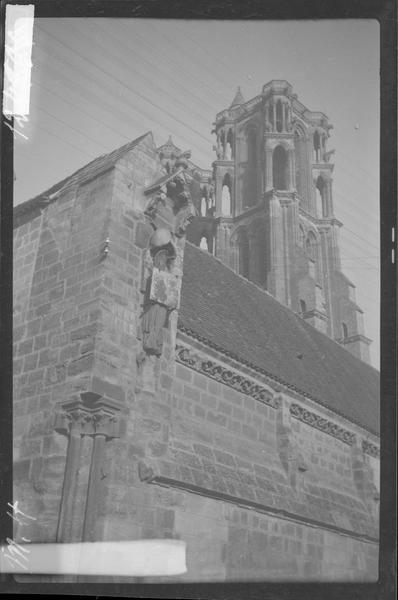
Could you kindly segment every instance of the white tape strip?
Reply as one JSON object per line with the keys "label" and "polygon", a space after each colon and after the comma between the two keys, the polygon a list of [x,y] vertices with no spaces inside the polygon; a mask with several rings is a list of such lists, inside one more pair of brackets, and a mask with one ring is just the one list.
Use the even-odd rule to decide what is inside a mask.
{"label": "white tape strip", "polygon": [[34,14],[34,5],[15,5],[7,4],[6,8],[5,37],[4,87],[3,92],[3,112],[5,116],[27,116],[29,112],[31,77],[31,63]]}
{"label": "white tape strip", "polygon": [[44,574],[65,574],[109,576],[157,576],[178,575],[186,572],[186,542],[178,540],[156,539],[152,540],[99,542],[45,544],[18,544],[10,540],[8,546],[2,546],[0,554],[0,572],[7,573]]}

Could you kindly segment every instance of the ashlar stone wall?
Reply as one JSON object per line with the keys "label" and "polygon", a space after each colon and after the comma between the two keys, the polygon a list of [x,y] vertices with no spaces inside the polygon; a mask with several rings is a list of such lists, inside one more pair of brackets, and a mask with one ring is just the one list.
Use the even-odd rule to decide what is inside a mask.
{"label": "ashlar stone wall", "polygon": [[[373,462],[377,459],[377,440],[359,427],[239,365],[177,329],[178,310],[173,312],[165,328],[162,354],[136,362],[143,349],[138,329],[142,313],[144,259],[152,230],[144,213],[147,201],[143,190],[163,173],[150,135],[108,171],[63,192],[45,208],[24,216],[25,224],[17,224],[15,240],[15,430],[15,496],[22,510],[36,518],[14,532],[16,541],[23,536],[39,542],[174,538],[186,541],[188,570],[179,581],[255,579],[377,580],[377,497]],[[179,252],[183,253],[184,241],[181,237]]]}

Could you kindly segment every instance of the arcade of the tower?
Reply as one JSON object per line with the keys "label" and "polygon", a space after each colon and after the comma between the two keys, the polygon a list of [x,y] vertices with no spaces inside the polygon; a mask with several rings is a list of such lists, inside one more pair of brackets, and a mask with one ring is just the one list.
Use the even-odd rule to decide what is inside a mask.
{"label": "arcade of the tower", "polygon": [[203,200],[198,211],[200,215],[188,232],[188,239],[213,253],[238,273],[262,287],[316,328],[342,344],[362,360],[369,361],[369,340],[364,336],[361,310],[356,304],[353,284],[342,274],[338,239],[341,223],[334,217],[332,177],[334,165],[330,160],[334,151],[326,148],[332,127],[324,113],[310,111],[299,101],[290,84],[283,80],[273,80],[264,86],[261,94],[246,103],[239,89],[229,108],[217,114],[214,126],[216,159],[213,163],[213,173],[203,172],[201,181],[202,189],[210,189],[211,200]]}

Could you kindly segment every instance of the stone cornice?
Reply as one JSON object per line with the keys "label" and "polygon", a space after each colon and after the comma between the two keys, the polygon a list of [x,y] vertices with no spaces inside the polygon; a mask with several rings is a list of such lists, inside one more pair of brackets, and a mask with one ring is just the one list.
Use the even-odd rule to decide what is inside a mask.
{"label": "stone cornice", "polygon": [[176,360],[182,364],[236,390],[274,408],[278,408],[280,404],[280,400],[273,397],[269,390],[253,381],[239,374],[212,360],[203,358],[186,347],[182,345],[176,345]]}
{"label": "stone cornice", "polygon": [[319,529],[341,534],[363,541],[377,544],[378,540],[376,537],[363,533],[356,532],[351,529],[347,529],[309,517],[305,517],[294,513],[287,510],[238,496],[193,484],[168,476],[162,475],[155,466],[148,465],[141,461],[138,465],[138,469],[140,480],[146,483],[158,485],[164,487],[179,489],[232,504],[253,510],[296,523],[314,527]]}
{"label": "stone cornice", "polygon": [[325,433],[334,437],[347,444],[351,445],[355,443],[356,439],[356,435],[352,432],[345,429],[327,419],[320,416],[293,402],[290,406],[290,414],[295,418]]}
{"label": "stone cornice", "polygon": [[[351,336],[337,340],[341,345],[345,345],[356,342],[361,341],[368,345],[372,344],[372,340],[361,334],[356,334]],[[358,307],[360,313],[364,312]]]}
{"label": "stone cornice", "polygon": [[121,426],[120,417],[123,405],[116,401],[91,392],[81,393],[80,398],[69,400],[60,404],[55,414],[54,424],[54,428],[57,432],[68,436],[75,432],[79,435],[103,435],[109,439],[120,436],[120,430]]}
{"label": "stone cornice", "polygon": [[265,131],[263,135],[264,139],[274,138],[277,139],[292,139],[294,136],[294,132],[293,130],[290,132],[283,132],[269,131]]}
{"label": "stone cornice", "polygon": [[338,227],[342,227],[343,223],[333,216],[326,218],[319,218],[315,217],[309,213],[301,207],[299,207],[299,214],[307,219],[312,223],[318,226],[319,229],[323,228],[324,229],[329,230],[333,225],[337,225]]}
{"label": "stone cornice", "polygon": [[[176,361],[219,382],[274,408],[279,408],[281,403],[281,397],[273,393],[266,387],[214,360],[203,356],[182,344],[176,344]],[[349,445],[355,444],[358,436],[351,431],[324,417],[293,402],[290,406],[290,414],[295,418]],[[377,446],[370,442],[362,443],[363,451],[375,457],[378,451]]]}
{"label": "stone cornice", "polygon": [[[345,420],[360,428],[359,437],[365,437],[368,431],[377,438],[379,436],[374,431],[366,430],[361,424],[349,419],[343,414],[330,408],[320,399],[304,391],[274,375],[254,365],[243,360],[239,357],[229,352],[192,331],[179,323],[178,326],[179,334],[184,342],[190,345],[191,343],[198,348],[198,352],[206,352],[207,348],[217,356],[225,357],[225,361],[231,364],[232,368],[245,370],[250,375],[253,371],[253,378],[260,374],[271,381],[269,385],[275,391],[283,392],[298,400],[308,400],[327,410],[330,415],[336,414],[336,416]],[[195,370],[199,370],[199,368],[195,368],[196,360],[191,364],[181,362],[177,353],[176,360]],[[177,344],[177,348],[180,347],[190,350],[190,348],[181,344]],[[271,391],[266,388],[267,383],[263,386],[269,395]],[[213,363],[223,366],[217,360]],[[207,359],[199,357],[203,362]],[[192,353],[196,354],[195,349]],[[227,367],[222,367],[227,370]]]}
{"label": "stone cornice", "polygon": [[312,164],[312,169],[317,170],[326,170],[333,171],[334,169],[334,163],[326,162],[315,162],[313,163]]}
{"label": "stone cornice", "polygon": [[226,160],[228,159],[217,159],[211,164],[214,166],[220,167],[224,167],[231,168],[231,166],[234,166],[234,159]]}
{"label": "stone cornice", "polygon": [[257,204],[249,208],[245,209],[240,213],[233,217],[234,222],[239,222],[250,216],[255,215],[253,214],[260,212],[263,216],[264,202],[262,198]]}
{"label": "stone cornice", "polygon": [[316,317],[317,317],[325,321],[329,320],[328,319],[328,316],[317,309],[312,309],[302,314],[302,318],[305,319]]}

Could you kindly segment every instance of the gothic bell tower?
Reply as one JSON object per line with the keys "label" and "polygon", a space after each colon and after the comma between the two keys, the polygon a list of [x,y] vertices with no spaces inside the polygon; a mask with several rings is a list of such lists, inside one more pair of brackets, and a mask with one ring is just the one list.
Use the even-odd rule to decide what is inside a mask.
{"label": "gothic bell tower", "polygon": [[362,313],[355,300],[355,286],[342,274],[339,247],[339,231],[342,225],[334,216],[332,183],[333,165],[330,161],[334,151],[326,149],[332,126],[325,114],[308,110],[299,100],[286,80],[273,80],[263,86],[261,94],[246,102],[239,88],[229,108],[217,114],[213,131],[217,140],[214,148],[217,157],[213,164],[213,180],[215,199],[212,215],[214,236],[212,252],[242,276],[262,287],[312,325],[340,343],[361,359],[369,362],[369,339],[364,336]]}

